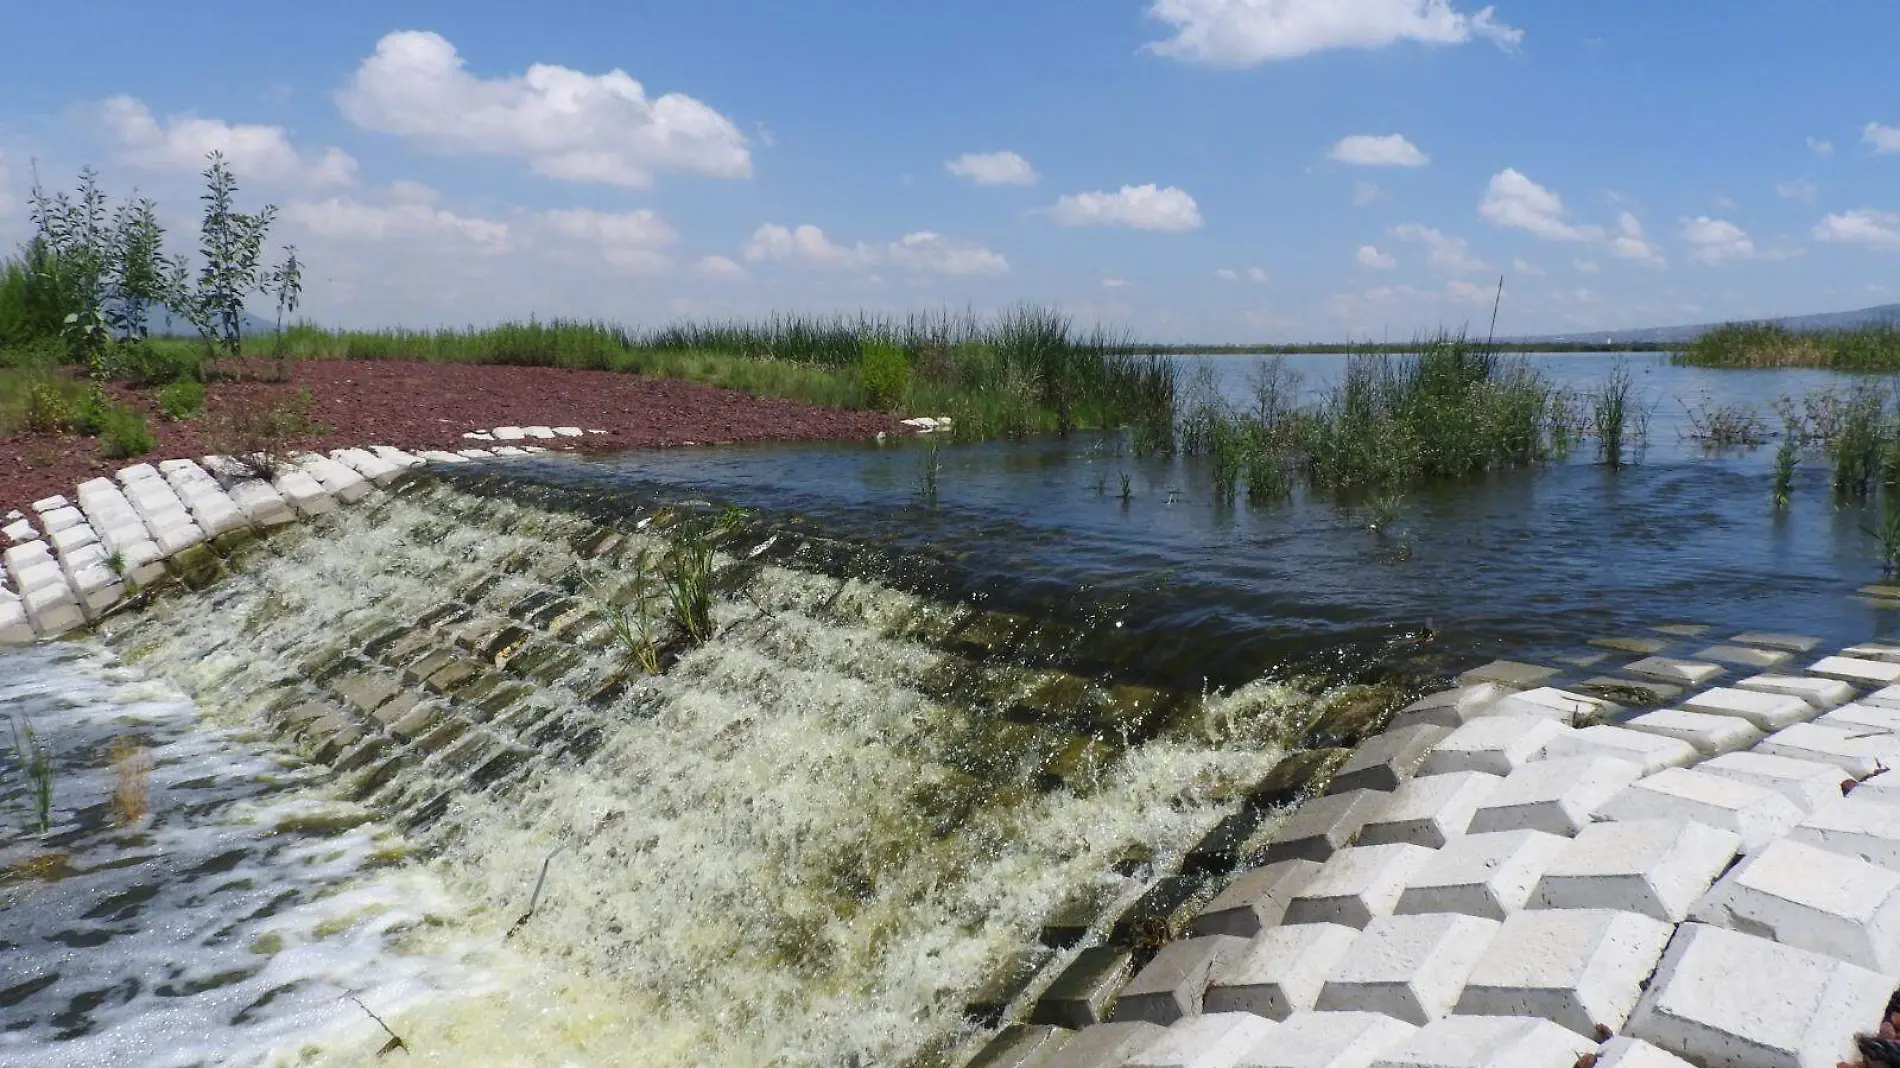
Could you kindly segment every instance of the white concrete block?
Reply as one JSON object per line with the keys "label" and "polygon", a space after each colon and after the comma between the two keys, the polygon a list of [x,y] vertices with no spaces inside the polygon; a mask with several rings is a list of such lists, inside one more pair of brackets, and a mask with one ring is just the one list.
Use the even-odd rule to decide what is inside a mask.
{"label": "white concrete block", "polygon": [[1586,1038],[1594,1038],[1599,1027],[1619,1031],[1637,1003],[1644,984],[1654,970],[1675,928],[1672,924],[1636,913],[1597,909],[1527,910],[1507,918],[1470,974],[1456,1007],[1458,1014],[1485,1016],[1533,1016],[1555,1022]]}
{"label": "white concrete block", "polygon": [[1853,685],[1837,680],[1785,675],[1763,674],[1736,681],[1735,688],[1800,697],[1819,712],[1853,699],[1855,692]]}
{"label": "white concrete block", "polygon": [[577,438],[583,436],[583,432],[580,428],[571,426],[553,427],[552,429],[555,435],[562,437]]}
{"label": "white concrete block", "polygon": [[1698,923],[1680,928],[1629,1023],[1627,1032],[1706,1068],[1832,1068],[1838,1061],[1858,1058],[1853,1035],[1873,1028],[1881,1018],[1895,982],[1877,973],[1800,949]]}
{"label": "white concrete block", "polygon": [[1794,654],[1787,651],[1726,644],[1719,644],[1698,651],[1693,656],[1699,661],[1746,668],[1758,671],[1780,667],[1793,659]]}
{"label": "white concrete block", "polygon": [[1645,773],[1641,764],[1598,756],[1588,756],[1538,762],[1512,772],[1477,809],[1467,830],[1472,833],[1518,830],[1538,830],[1569,837],[1591,822],[1596,807]]}
{"label": "white concrete block", "polygon": [[1469,973],[1483,955],[1499,924],[1492,920],[1457,914],[1376,917],[1353,943],[1322,988],[1315,1007],[1322,1011],[1377,1011],[1421,1026],[1449,1013],[1457,1001]]}
{"label": "white concrete block", "polygon": [[1248,940],[1233,936],[1216,935],[1175,940],[1162,945],[1156,954],[1118,994],[1112,1018],[1116,1020],[1145,1020],[1166,1026],[1184,1017],[1200,1015],[1204,1010],[1204,999],[1213,975],[1229,961],[1241,955],[1249,945]]}
{"label": "white concrete block", "polygon": [[1857,796],[1861,791],[1857,791],[1819,807],[1788,833],[1791,839],[1846,856],[1855,857],[1900,873],[1900,807],[1872,796]]}
{"label": "white concrete block", "polygon": [[408,468],[422,465],[425,461],[419,456],[391,446],[378,445],[371,447],[371,451],[375,453],[378,457],[400,468]]}
{"label": "white concrete block", "polygon": [[1688,698],[1681,703],[1686,711],[1739,718],[1761,731],[1772,731],[1813,718],[1817,710],[1800,697],[1787,694],[1768,693],[1737,688],[1716,688]]}
{"label": "white concrete block", "polygon": [[1289,924],[1265,930],[1248,945],[1247,949],[1217,969],[1205,996],[1205,1007],[1207,1012],[1245,1012],[1281,1021],[1298,1012],[1311,1011],[1323,986],[1361,933],[1357,928],[1337,924]]}
{"label": "white concrete block", "polygon": [[1280,923],[1292,896],[1310,882],[1321,864],[1307,859],[1291,859],[1263,866],[1234,876],[1225,889],[1202,909],[1189,927],[1194,935],[1224,934],[1250,938]]}
{"label": "white concrete block", "polygon": [[1889,643],[1870,642],[1853,645],[1841,650],[1838,655],[1850,658],[1894,662],[1900,662],[1900,647]]}
{"label": "white concrete block", "polygon": [[1682,818],[1731,831],[1741,839],[1741,850],[1748,854],[1785,834],[1805,817],[1803,810],[1776,790],[1690,769],[1670,768],[1632,784],[1597,808],[1597,818],[1622,822]]}
{"label": "white concrete block", "polygon": [[1696,771],[1776,790],[1791,801],[1804,813],[1812,812],[1817,807],[1842,796],[1841,784],[1845,775],[1841,769],[1831,764],[1751,752],[1726,754],[1696,766]]}
{"label": "white concrete block", "polygon": [[10,568],[14,590],[23,596],[39,590],[50,588],[64,588],[67,584],[65,573],[56,560],[49,557],[34,557],[23,563],[17,563]]}
{"label": "white concrete block", "polygon": [[1684,820],[1648,820],[1595,824],[1585,827],[1546,871],[1529,901],[1532,909],[1610,909],[1635,912],[1668,922],[1680,922],[1738,852],[1741,840],[1732,832]]}
{"label": "white concrete block", "polygon": [[1387,808],[1365,824],[1360,833],[1359,842],[1368,846],[1407,843],[1435,848],[1466,832],[1476,810],[1502,782],[1502,777],[1478,772],[1457,772],[1448,774],[1422,776],[1407,781],[1395,791]]}
{"label": "white concrete block", "polygon": [[1609,701],[1552,687],[1546,686],[1508,695],[1485,708],[1480,715],[1532,715],[1548,718],[1567,726],[1582,720],[1608,717],[1620,711],[1621,706]]}
{"label": "white concrete block", "polygon": [[1691,911],[1691,920],[1757,935],[1893,976],[1900,976],[1900,874],[1860,859],[1828,851],[1797,840],[1782,839],[1746,859],[1722,877]]}
{"label": "white concrete block", "polygon": [[95,541],[80,546],[64,554],[59,559],[60,565],[70,582],[78,572],[92,565],[103,564],[111,557],[102,544]]}
{"label": "white concrete block", "polygon": [[343,503],[355,503],[369,494],[373,487],[364,477],[344,464],[324,456],[306,455],[299,459],[299,466],[317,480],[326,492]]}
{"label": "white concrete block", "polygon": [[1834,764],[1855,778],[1864,778],[1886,767],[1900,766],[1900,740],[1876,728],[1809,723],[1794,725],[1770,735],[1755,747],[1755,752]]}
{"label": "white concrete block", "polygon": [[160,475],[154,466],[148,463],[139,463],[122,469],[116,473],[116,477],[122,486],[129,486],[133,483],[138,481],[160,479]]}
{"label": "white concrete block", "polygon": [[1878,773],[1849,787],[1850,779],[1846,779],[1839,769],[1830,766],[1826,769],[1832,772],[1838,788],[1831,793],[1833,797],[1851,794],[1863,799],[1888,804],[1900,804],[1900,772],[1889,770]]}
{"label": "white concrete block", "polygon": [[1580,1057],[1595,1050],[1595,1043],[1547,1020],[1522,1017],[1496,1017],[1455,1015],[1436,1020],[1374,1059],[1370,1068],[1575,1068]]}
{"label": "white concrete block", "polygon": [[1677,659],[1659,656],[1651,656],[1624,667],[1623,672],[1634,677],[1676,685],[1698,686],[1723,673],[1724,669],[1717,664]]}
{"label": "white concrete block", "polygon": [[0,601],[0,647],[11,647],[28,645],[34,641],[36,636],[23,604],[19,599],[9,598]]}
{"label": "white concrete block", "polygon": [[1630,719],[1622,725],[1631,729],[1673,738],[1689,743],[1704,757],[1711,757],[1748,748],[1763,737],[1763,733],[1745,720],[1733,717],[1685,710],[1659,709]]}
{"label": "white concrete block", "polygon": [[1550,740],[1570,729],[1551,718],[1515,715],[1492,715],[1482,717],[1460,726],[1432,748],[1417,771],[1420,776],[1441,775],[1454,772],[1481,772],[1503,777],[1525,764],[1542,759]]}
{"label": "white concrete block", "polygon": [[458,451],[459,456],[466,460],[471,460],[491,458],[495,455],[490,451],[478,449],[463,449]]}
{"label": "white concrete block", "polygon": [[530,426],[522,429],[527,438],[547,440],[556,437],[554,429],[544,426]]}
{"label": "white concrete block", "polygon": [[187,522],[182,524],[170,524],[153,530],[153,540],[165,556],[169,557],[206,540],[203,531],[194,523]]}
{"label": "white concrete block", "polygon": [[1879,706],[1894,708],[1900,708],[1900,684],[1880,688],[1859,699],[1862,703]]}
{"label": "white concrete block", "polygon": [[80,510],[70,505],[64,505],[41,513],[41,525],[46,531],[49,537],[67,529],[84,523],[84,517]]}
{"label": "white concrete block", "polygon": [[1817,661],[1806,670],[1809,674],[1838,680],[1858,685],[1888,686],[1900,680],[1900,663],[1896,663],[1841,656],[1830,656]]}
{"label": "white concrete block", "polygon": [[306,472],[298,468],[284,467],[279,470],[272,482],[273,489],[302,516],[314,517],[336,510],[336,503],[317,480]]}
{"label": "white concrete block", "polygon": [[4,535],[11,543],[17,544],[33,540],[39,536],[32,523],[24,519],[9,523],[0,529],[0,535]]}
{"label": "white concrete block", "polygon": [[1625,1036],[1618,1036],[1611,1039],[1602,1046],[1595,1068],[1695,1068],[1687,1062],[1643,1040]]}
{"label": "white concrete block", "polygon": [[249,479],[233,483],[228,494],[234,505],[242,511],[250,522],[260,528],[280,526],[295,521],[296,514],[291,507],[273,487],[261,480]]}
{"label": "white concrete block", "polygon": [[1544,872],[1569,843],[1565,837],[1537,830],[1517,830],[1491,833],[1473,833],[1452,840],[1412,877],[1394,910],[1396,914],[1456,913],[1500,920],[1523,908]]}
{"label": "white concrete block", "polygon": [[63,495],[55,495],[32,502],[31,508],[38,513],[44,513],[68,506],[70,502]]}
{"label": "white concrete block", "polygon": [[510,446],[499,446],[492,450],[495,456],[513,456],[528,455],[525,449]]}
{"label": "white concrete block", "polygon": [[1814,722],[1822,725],[1842,727],[1847,729],[1870,728],[1889,734],[1900,732],[1900,709],[1859,702],[1851,702],[1821,715]]}
{"label": "white concrete block", "polygon": [[523,428],[511,426],[494,428],[491,432],[497,441],[517,441],[524,440],[527,435]]}
{"label": "white concrete block", "polygon": [[17,568],[27,563],[53,559],[52,553],[45,541],[33,541],[11,547],[0,553],[0,562],[11,568]]}
{"label": "white concrete block", "polygon": [[62,557],[81,547],[97,543],[99,534],[82,519],[78,522],[50,533],[49,540],[56,552]]}
{"label": "white concrete block", "polygon": [[40,636],[49,637],[60,635],[83,623],[84,619],[78,603],[70,589],[63,587],[56,589],[50,587],[24,596],[21,603],[33,627]]}
{"label": "white concrete block", "polygon": [[467,458],[461,456],[456,453],[439,450],[426,450],[418,454],[421,459],[431,462],[458,464],[467,462]]}
{"label": "white concrete block", "polygon": [[1601,724],[1570,731],[1551,739],[1546,748],[1547,758],[1553,760],[1571,757],[1607,757],[1637,764],[1646,774],[1671,766],[1688,766],[1700,759],[1693,746],[1680,740],[1606,724]]}
{"label": "white concrete block", "polygon": [[1165,1033],[1125,1062],[1128,1068],[1235,1068],[1245,1054],[1277,1029],[1275,1022],[1245,1013],[1211,1013],[1206,1015],[1185,1018],[1169,1026]]}
{"label": "white concrete block", "polygon": [[1302,1012],[1287,1018],[1264,1040],[1241,1058],[1240,1068],[1367,1068],[1377,1056],[1408,1038],[1418,1029],[1413,1025],[1375,1012]]}
{"label": "white concrete block", "polygon": [[400,474],[401,468],[363,448],[347,448],[332,451],[331,458],[345,464],[376,485],[387,485]]}
{"label": "white concrete block", "polygon": [[487,431],[475,431],[471,432],[465,432],[462,436],[464,439],[488,442],[492,442],[496,440],[495,436],[491,433]]}
{"label": "white concrete block", "polygon": [[1044,1059],[1034,1062],[1037,1068],[1122,1068],[1129,1058],[1160,1039],[1165,1033],[1165,1028],[1146,1022],[1097,1023],[1083,1028]]}
{"label": "white concrete block", "polygon": [[1821,644],[1820,640],[1812,637],[1771,632],[1753,631],[1735,635],[1730,642],[1783,650],[1798,653],[1809,652]]}
{"label": "white concrete block", "polygon": [[1374,918],[1391,914],[1412,875],[1431,859],[1434,850],[1413,844],[1389,844],[1350,847],[1337,851],[1289,902],[1284,923],[1338,923],[1361,929]]}

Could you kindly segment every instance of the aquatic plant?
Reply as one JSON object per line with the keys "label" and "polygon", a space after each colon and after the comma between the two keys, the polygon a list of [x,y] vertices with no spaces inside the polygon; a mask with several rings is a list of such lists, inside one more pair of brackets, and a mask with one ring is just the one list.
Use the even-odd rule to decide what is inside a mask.
{"label": "aquatic plant", "polygon": [[1368,528],[1376,532],[1391,530],[1398,519],[1405,502],[1404,494],[1395,492],[1375,494],[1367,502]]}
{"label": "aquatic plant", "polygon": [[942,470],[938,444],[933,440],[928,447],[921,466],[919,496],[929,507],[935,508],[938,502],[939,484],[939,477]]}
{"label": "aquatic plant", "polygon": [[1877,540],[1879,548],[1879,557],[1884,575],[1891,578],[1900,571],[1900,505],[1890,504],[1879,527],[1872,532]]}
{"label": "aquatic plant", "polygon": [[1132,500],[1132,487],[1131,476],[1123,471],[1119,476],[1120,491],[1119,497],[1124,506]]}
{"label": "aquatic plant", "polygon": [[1671,359],[1680,365],[1729,368],[1754,368],[1818,367],[1847,371],[1900,371],[1900,327],[1887,322],[1846,330],[1796,332],[1776,323],[1729,323],[1708,331],[1676,353]]}
{"label": "aquatic plant", "polygon": [[51,829],[54,769],[51,757],[30,719],[23,717],[8,716],[8,722],[11,734],[15,761],[30,790],[35,812],[35,825],[41,834]]}
{"label": "aquatic plant", "polygon": [[1634,397],[1634,382],[1626,363],[1619,358],[1614,364],[1609,378],[1593,400],[1593,424],[1596,436],[1600,461],[1613,470],[1620,469],[1625,463],[1625,434],[1630,430]]}
{"label": "aquatic plant", "polygon": [[674,622],[688,641],[695,645],[704,644],[716,634],[713,620],[712,547],[702,537],[692,530],[682,530],[662,560],[662,576],[667,589]]}
{"label": "aquatic plant", "polygon": [[1779,509],[1787,507],[1791,497],[1793,479],[1798,460],[1799,446],[1792,437],[1784,437],[1776,452],[1773,479],[1772,499],[1775,507]]}
{"label": "aquatic plant", "polygon": [[649,675],[659,675],[661,671],[651,606],[654,579],[651,563],[651,551],[642,549],[636,556],[634,577],[630,585],[633,593],[631,606],[612,598],[597,595],[596,601],[614,639],[629,661]]}
{"label": "aquatic plant", "polygon": [[113,810],[120,826],[129,826],[141,820],[149,811],[149,778],[153,765],[149,747],[140,739],[132,735],[121,735],[114,738],[107,748],[114,770]]}
{"label": "aquatic plant", "polygon": [[1885,417],[1889,392],[1877,384],[1863,382],[1849,388],[1838,410],[1838,425],[1827,445],[1834,462],[1832,485],[1836,498],[1858,500],[1867,496],[1876,480],[1889,431]]}
{"label": "aquatic plant", "polygon": [[1722,404],[1711,401],[1695,408],[1680,400],[1689,421],[1689,428],[1681,433],[1707,448],[1738,447],[1754,447],[1765,443],[1767,434],[1766,426],[1758,412],[1751,406],[1739,403]]}

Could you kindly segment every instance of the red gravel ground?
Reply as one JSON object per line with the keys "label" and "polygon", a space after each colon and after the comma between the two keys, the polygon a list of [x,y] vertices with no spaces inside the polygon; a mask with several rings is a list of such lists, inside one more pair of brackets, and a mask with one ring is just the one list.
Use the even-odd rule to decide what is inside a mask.
{"label": "red gravel ground", "polygon": [[17,434],[0,439],[0,514],[53,494],[69,494],[78,483],[129,464],[213,453],[218,415],[244,403],[269,405],[306,387],[312,396],[311,414],[329,432],[291,443],[294,447],[319,450],[376,443],[406,449],[483,447],[462,437],[463,432],[510,425],[574,426],[608,432],[563,440],[590,451],[745,442],[867,438],[897,428],[893,417],[759,397],[715,387],[601,371],[400,362],[304,361],[293,365],[291,384],[245,380],[216,382],[210,387],[205,415],[179,423],[158,415],[151,390],[138,393],[115,385],[110,391],[145,412],[159,447],[136,460],[104,460],[97,439],[63,434]]}

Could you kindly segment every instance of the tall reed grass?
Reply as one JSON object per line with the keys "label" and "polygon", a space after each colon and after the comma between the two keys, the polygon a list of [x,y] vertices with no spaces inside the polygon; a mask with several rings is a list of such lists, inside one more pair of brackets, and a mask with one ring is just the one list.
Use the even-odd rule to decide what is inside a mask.
{"label": "tall reed grass", "polygon": [[1676,353],[1673,361],[1682,365],[1728,368],[1754,368],[1816,367],[1847,371],[1900,371],[1900,328],[1886,323],[1848,330],[1796,332],[1774,323],[1735,323],[1711,329]]}

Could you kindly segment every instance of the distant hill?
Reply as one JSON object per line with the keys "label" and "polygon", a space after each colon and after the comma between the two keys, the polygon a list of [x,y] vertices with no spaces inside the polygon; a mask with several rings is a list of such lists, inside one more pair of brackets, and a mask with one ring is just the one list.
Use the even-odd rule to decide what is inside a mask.
{"label": "distant hill", "polygon": [[[1751,321],[1776,323],[1792,331],[1803,332],[1831,331],[1881,325],[1900,325],[1900,303],[1875,306],[1851,311],[1824,313]],[[1657,327],[1628,330],[1551,335],[1513,339],[1521,342],[1554,341],[1625,343],[1668,343],[1692,341],[1700,335],[1726,323],[1705,323],[1692,325]]]}

